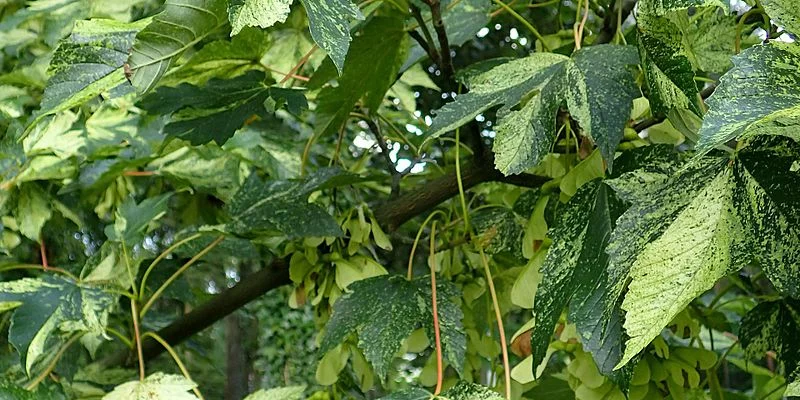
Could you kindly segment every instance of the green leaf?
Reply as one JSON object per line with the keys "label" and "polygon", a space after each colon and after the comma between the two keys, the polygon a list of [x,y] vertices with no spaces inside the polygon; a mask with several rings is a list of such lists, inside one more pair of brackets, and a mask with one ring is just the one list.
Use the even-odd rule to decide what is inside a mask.
{"label": "green leaf", "polygon": [[138,204],[131,197],[122,203],[116,213],[114,224],[106,226],[105,233],[109,240],[121,242],[131,246],[143,240],[144,236],[147,232],[148,227],[151,223],[165,215],[168,209],[168,204],[171,194],[168,193],[153,197],[147,198]]}
{"label": "green leaf", "polygon": [[177,86],[181,83],[187,83],[202,87],[210,78],[232,78],[243,74],[252,69],[258,69],[260,60],[270,48],[269,34],[258,29],[247,28],[229,40],[219,40],[211,42],[205,45],[182,64],[174,69],[167,75],[162,78],[161,85],[172,86]]}
{"label": "green leaf", "polygon": [[49,337],[57,330],[64,333],[84,332],[95,335],[105,335],[105,328],[109,314],[116,303],[116,298],[96,288],[80,284],[71,280],[51,275],[37,279],[29,278],[0,283],[0,309],[6,310],[14,309],[9,332],[9,340],[20,355],[25,371],[29,374],[34,363],[47,349]]}
{"label": "green leaf", "polygon": [[[534,298],[535,321],[531,336],[533,365],[538,366],[544,358],[555,326],[564,308],[569,304],[569,320],[577,324],[582,342],[602,341],[605,322],[596,315],[598,298],[594,293],[602,294],[607,276],[608,255],[604,252],[613,227],[613,222],[621,212],[621,205],[607,185],[596,180],[582,186],[561,212],[557,221],[548,235],[553,241],[541,269],[542,279]],[[619,347],[611,353],[600,354],[599,349],[604,347],[597,343],[594,354],[597,365],[603,367],[604,374],[610,372],[622,356]]]}
{"label": "green leaf", "polygon": [[49,66],[49,71],[52,75],[48,82],[42,97],[41,107],[32,125],[41,120],[44,116],[54,114],[80,105],[102,94],[108,97],[116,97],[130,92],[130,86],[125,78],[123,67],[133,44],[135,35],[149,21],[145,20],[129,24],[111,20],[99,20],[77,21],[69,37],[59,42]]}
{"label": "green leaf", "polygon": [[25,184],[20,187],[18,194],[18,200],[16,212],[16,217],[19,227],[19,232],[31,240],[39,242],[41,230],[46,222],[52,217],[52,212],[49,199],[46,194],[36,184]]}
{"label": "green leaf", "polygon": [[143,93],[153,89],[172,64],[184,51],[202,40],[217,29],[227,24],[227,2],[223,0],[168,0],[164,5],[164,11],[155,16],[149,24],[137,34],[128,62],[132,74],[130,78],[131,82],[139,93]]}
{"label": "green leaf", "polygon": [[291,386],[289,387],[283,387],[264,390],[262,389],[247,396],[244,400],[300,400],[305,390],[305,386]]}
{"label": "green leaf", "polygon": [[672,109],[689,109],[701,116],[697,86],[694,80],[695,74],[689,59],[681,51],[680,47],[661,40],[640,30],[638,38],[639,53],[650,94],[649,99],[653,113],[657,115],[665,115]]}
{"label": "green leaf", "polygon": [[236,35],[246,26],[267,28],[277,23],[281,23],[285,21],[290,11],[292,0],[231,0],[228,9],[228,16],[232,27],[231,36]]}
{"label": "green leaf", "polygon": [[385,94],[397,78],[397,74],[406,54],[408,37],[404,29],[403,19],[395,17],[374,17],[364,26],[360,35],[354,40],[336,87],[330,86],[323,88],[318,95],[318,116],[316,132],[321,133],[336,132],[347,120],[354,106],[361,100],[361,104],[367,113],[372,114],[377,113]]}
{"label": "green leaf", "polygon": [[[319,352],[325,354],[347,339],[352,333],[357,333],[359,347],[380,378],[385,379],[392,359],[400,349],[403,341],[415,330],[422,326],[432,331],[431,299],[429,278],[425,277],[410,281],[398,276],[384,275],[354,282],[347,288],[352,291],[339,298],[334,305],[334,310],[321,342]],[[445,360],[461,374],[465,354],[466,336],[461,325],[462,314],[459,306],[451,300],[459,294],[451,283],[444,283],[437,286],[440,323]]]}
{"label": "green leaf", "polygon": [[[267,233],[280,232],[290,237],[323,236],[339,236],[343,233],[337,222],[320,206],[307,201],[308,196],[314,191],[352,183],[358,180],[356,176],[342,172],[334,168],[319,170],[307,179],[296,181],[276,180],[264,181],[254,173],[250,174],[245,182],[226,207],[232,219],[225,227],[238,235],[245,235],[262,232]],[[314,224],[307,223],[310,219]]]}
{"label": "green leaf", "polygon": [[748,312],[742,320],[739,337],[746,354],[751,359],[761,359],[766,351],[775,351],[778,359],[784,367],[784,373],[786,377],[794,380],[800,377],[800,341],[796,340],[800,332],[800,301],[792,299],[762,302]]}
{"label": "green leaf", "polygon": [[735,67],[720,78],[720,84],[708,101],[709,111],[704,120],[699,133],[700,138],[697,147],[698,154],[703,154],[733,139],[741,139],[757,135],[783,135],[799,140],[800,114],[800,48],[794,43],[771,42],[764,45],[755,46],[744,51],[733,59]]}
{"label": "green leaf", "polygon": [[439,397],[450,400],[501,400],[504,398],[499,394],[486,387],[474,383],[470,383],[462,381],[459,381],[455,386],[442,392]]}
{"label": "green leaf", "polygon": [[734,203],[741,217],[751,249],[754,251],[755,259],[776,288],[787,296],[798,297],[800,293],[797,283],[800,279],[800,246],[800,198],[795,194],[800,185],[800,173],[792,168],[800,157],[800,146],[791,139],[779,138],[769,138],[772,140],[760,140],[751,144],[738,154],[734,170],[734,179],[737,189],[734,194]]}
{"label": "green leaf", "polygon": [[160,176],[165,176],[177,183],[176,191],[184,187],[212,194],[224,201],[230,201],[244,179],[244,175],[240,167],[240,159],[232,154],[221,149],[214,144],[208,144],[201,146],[193,147],[185,146],[152,161],[147,168],[158,172]]}
{"label": "green leaf", "polygon": [[170,121],[164,128],[164,134],[185,139],[196,145],[214,141],[219,145],[226,141],[253,116],[268,116],[264,103],[271,96],[278,102],[294,92],[302,97],[301,93],[291,89],[285,89],[268,86],[265,74],[260,71],[250,71],[245,74],[231,79],[212,79],[200,87],[184,83],[176,87],[161,87],[142,100],[141,107],[152,113],[172,114]]}
{"label": "green leaf", "polygon": [[[504,105],[498,111],[497,135],[494,145],[496,167],[505,174],[515,174],[537,165],[549,151],[555,139],[556,112],[561,104],[565,102],[573,118],[579,122],[584,134],[595,141],[608,165],[612,167],[615,151],[629,117],[633,99],[638,97],[638,90],[626,66],[639,63],[634,47],[606,45],[586,47],[575,53],[572,58],[550,53],[535,53],[529,57],[499,65],[469,80],[470,92],[457,98],[455,102],[447,104],[438,111],[426,140],[431,140],[470,121],[479,114],[495,106]],[[519,110],[510,111],[524,99],[530,97]]]}
{"label": "green leaf", "polygon": [[474,212],[471,223],[472,222],[476,235],[473,239],[479,241],[486,252],[490,254],[507,253],[520,259],[522,258],[521,240],[523,235],[523,229],[514,212],[507,208],[493,207]]}
{"label": "green leaf", "polygon": [[125,383],[115,387],[113,391],[104,396],[102,400],[196,400],[197,397],[187,392],[198,386],[195,383],[180,375],[168,375],[161,372],[157,372],[147,377],[142,381],[133,381]]}
{"label": "green leaf", "polygon": [[712,6],[727,7],[719,0],[644,0],[638,3],[639,11],[644,14],[649,14],[657,16],[662,16],[670,12],[680,10],[696,7]]}
{"label": "green leaf", "polygon": [[[340,73],[343,73],[346,63],[345,58],[349,51],[351,38],[350,33],[350,19],[363,19],[361,12],[350,0],[301,0],[308,16],[310,30],[313,39],[320,47],[326,51]],[[381,59],[374,58],[373,61]]]}
{"label": "green leaf", "polygon": [[[659,335],[662,329],[696,297],[712,287],[718,279],[728,274],[739,262],[736,247],[741,245],[743,235],[738,217],[734,212],[732,195],[733,191],[732,172],[726,168],[712,179],[700,190],[688,204],[677,212],[664,231],[653,241],[647,244],[637,256],[630,268],[630,284],[621,307],[627,312],[624,325],[626,332],[630,338],[626,343],[625,353],[618,366],[624,365],[649,344],[652,339]],[[685,187],[671,186],[672,192],[687,191]]]}
{"label": "green leaf", "polygon": [[796,34],[800,34],[800,8],[790,0],[765,0],[761,3],[769,16],[776,24],[784,27],[786,31]]}

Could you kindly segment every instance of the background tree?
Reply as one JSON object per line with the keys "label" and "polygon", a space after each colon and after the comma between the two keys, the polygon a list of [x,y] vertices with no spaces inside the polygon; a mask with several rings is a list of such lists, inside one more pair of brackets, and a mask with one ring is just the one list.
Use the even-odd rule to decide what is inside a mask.
{"label": "background tree", "polygon": [[773,399],[800,394],[800,291],[800,47],[795,41],[800,19],[794,0],[549,0],[545,1],[457,0],[301,0],[135,0],[8,0],[0,2],[0,275],[2,398],[21,399],[537,399]]}

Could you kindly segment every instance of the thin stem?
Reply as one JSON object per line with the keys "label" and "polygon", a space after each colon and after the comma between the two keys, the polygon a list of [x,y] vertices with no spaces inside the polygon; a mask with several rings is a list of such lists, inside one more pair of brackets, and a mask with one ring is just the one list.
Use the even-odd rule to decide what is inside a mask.
{"label": "thin stem", "polygon": [[[584,0],[583,3],[585,4],[584,8],[584,12],[580,22],[577,26],[574,27],[575,47],[575,51],[580,50],[583,36],[584,27],[588,18],[589,8],[589,0]],[[576,17],[576,21],[580,15],[581,1],[582,0],[578,0],[578,4]]]}
{"label": "thin stem", "polygon": [[138,177],[144,177],[149,176],[158,175],[158,171],[126,171],[122,173],[123,176]]}
{"label": "thin stem", "polygon": [[429,262],[431,275],[432,307],[433,323],[435,342],[437,369],[437,379],[434,396],[438,396],[441,392],[443,381],[443,368],[442,351],[438,313],[437,297],[436,276],[435,247],[436,221],[434,221],[431,229]]}
{"label": "thin stem", "polygon": [[134,329],[134,337],[136,345],[140,380],[142,382],[145,378],[145,370],[141,336],[139,326],[139,314],[137,310],[137,304],[135,299],[131,299],[131,310],[132,318]]}
{"label": "thin stem", "polygon": [[54,369],[61,358],[68,348],[78,339],[83,335],[79,333],[74,335],[65,343],[61,347],[50,362],[42,372],[32,381],[27,385],[25,387],[26,390],[32,390],[36,388]]}
{"label": "thin stem", "polygon": [[296,72],[306,63],[317,49],[319,47],[315,44],[299,61],[289,72],[287,72],[283,79],[278,83],[282,84],[291,78],[295,76]]}
{"label": "thin stem", "polygon": [[[169,343],[162,338],[155,332],[147,332],[142,335],[142,338],[149,337],[159,342],[170,355],[173,359],[180,370],[186,379],[190,381],[194,382],[190,374],[178,355],[175,351],[169,344]],[[204,398],[196,385],[192,390],[195,394],[200,400],[204,400]]]}
{"label": "thin stem", "polygon": [[156,300],[170,284],[174,281],[192,265],[224,240],[224,235],[220,235],[211,243],[199,252],[183,265],[164,282],[148,300],[143,307],[139,316],[143,317]]}
{"label": "thin stem", "polygon": [[455,134],[456,145],[455,148],[455,159],[456,175],[459,193],[459,197],[462,208],[465,230],[466,232],[470,233],[470,224],[467,205],[466,204],[465,193],[462,178],[460,164],[460,127],[456,129]]}
{"label": "thin stem", "polygon": [[120,332],[115,329],[108,327],[105,328],[106,332],[111,334],[116,337],[125,344],[128,348],[132,349],[134,346],[132,341],[126,337]]}
{"label": "thin stem", "polygon": [[43,235],[40,235],[40,254],[42,266],[43,269],[48,270],[49,268],[47,257],[47,254],[46,247]]}
{"label": "thin stem", "polygon": [[413,276],[413,261],[416,250],[423,231],[425,227],[432,219],[435,215],[440,214],[444,217],[446,217],[446,215],[443,211],[439,210],[435,210],[425,219],[423,223],[420,227],[418,231],[411,250],[408,261],[407,280],[412,280]]}
{"label": "thin stem", "polygon": [[196,233],[173,244],[159,254],[151,263],[146,270],[142,278],[139,292],[141,296],[144,296],[146,287],[146,283],[149,276],[153,269],[165,258],[175,250],[181,246],[202,236],[200,233]]}
{"label": "thin stem", "polygon": [[506,400],[511,400],[511,383],[509,359],[507,349],[507,345],[503,322],[498,300],[493,280],[488,261],[482,247],[479,245],[478,247],[486,275],[496,319],[499,331],[503,361],[503,365],[505,378],[505,396]]}
{"label": "thin stem", "polygon": [[546,43],[543,37],[535,27],[513,9],[506,4],[500,0],[493,0],[495,3],[503,8],[507,11],[533,34],[536,39],[541,43],[542,47],[545,51],[552,51]]}
{"label": "thin stem", "polygon": [[78,281],[79,279],[74,275],[67,271],[60,268],[50,266],[45,269],[43,265],[35,264],[12,264],[0,266],[0,272],[8,271],[13,270],[18,270],[22,269],[35,270],[58,273],[66,276],[73,280]]}
{"label": "thin stem", "polygon": [[131,288],[133,292],[134,298],[138,298],[139,296],[131,266],[129,258],[125,241],[123,240],[121,243],[126,269],[128,276]]}

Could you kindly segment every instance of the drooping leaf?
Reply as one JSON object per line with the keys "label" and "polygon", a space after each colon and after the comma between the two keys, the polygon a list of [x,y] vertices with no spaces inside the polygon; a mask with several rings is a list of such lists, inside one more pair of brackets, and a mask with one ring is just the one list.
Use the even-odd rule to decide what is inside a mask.
{"label": "drooping leaf", "polygon": [[227,13],[227,2],[223,0],[168,0],[164,5],[164,11],[153,17],[152,21],[136,35],[136,39],[127,62],[131,72],[130,81],[139,93],[147,92],[153,89],[175,60],[187,49],[202,40],[217,29],[223,26],[228,22]]}
{"label": "drooping leaf", "polygon": [[800,293],[797,283],[800,278],[800,235],[800,198],[796,194],[800,184],[800,172],[793,170],[793,166],[800,158],[800,146],[791,139],[781,138],[768,138],[771,140],[757,140],[738,154],[734,170],[734,179],[737,189],[734,193],[734,203],[741,216],[750,245],[748,247],[754,251],[755,259],[776,288],[787,296],[798,297]]}
{"label": "drooping leaf", "polygon": [[168,193],[157,196],[148,198],[137,204],[131,197],[122,203],[117,211],[115,221],[113,225],[108,225],[105,229],[105,233],[109,240],[121,242],[131,246],[141,241],[147,231],[148,226],[154,221],[160,218],[167,212],[168,204],[171,194]]}
{"label": "drooping leaf", "polygon": [[402,19],[397,17],[377,17],[371,19],[362,29],[361,34],[354,40],[336,87],[329,86],[322,89],[318,97],[318,109],[317,132],[336,132],[348,118],[355,105],[361,100],[362,107],[369,113],[376,113],[385,94],[396,79],[400,66],[405,58],[408,40]]}
{"label": "drooping leaf", "polygon": [[[653,241],[645,245],[630,267],[630,282],[622,307],[626,312],[624,327],[630,339],[626,341],[625,353],[619,365],[624,365],[660,334],[661,330],[696,297],[712,287],[716,281],[730,272],[740,261],[740,249],[743,236],[738,216],[733,209],[733,188],[732,171],[726,167],[705,185],[688,204],[677,212],[664,231]],[[687,189],[673,186],[671,190],[676,192]]]}
{"label": "drooping leaf", "polygon": [[[379,377],[385,379],[391,361],[401,346],[403,341],[415,330],[421,327],[432,329],[431,299],[429,278],[425,277],[411,281],[398,276],[384,275],[354,282],[347,288],[352,291],[339,298],[334,305],[334,310],[321,342],[319,352],[325,354],[344,341],[352,334],[357,333],[359,347]],[[451,366],[461,373],[466,342],[466,336],[461,325],[462,316],[460,307],[452,302],[452,295],[457,295],[458,291],[449,283],[439,285],[437,297],[440,315],[440,326],[445,358]]]}
{"label": "drooping leaf", "polygon": [[[593,181],[582,186],[560,214],[555,225],[548,235],[553,241],[541,269],[542,279],[534,298],[535,322],[531,337],[533,365],[538,366],[544,358],[555,326],[563,309],[569,304],[569,320],[577,325],[582,342],[593,344],[595,360],[604,373],[610,373],[621,357],[621,348],[610,350],[602,345],[606,323],[597,311],[597,304],[606,284],[608,256],[604,251],[613,227],[613,222],[621,213],[621,205],[608,186],[599,181]],[[614,338],[619,339],[620,334],[618,330]]]}
{"label": "drooping leaf", "polygon": [[277,23],[281,23],[285,21],[290,11],[292,0],[231,0],[228,9],[228,15],[231,25],[231,36],[237,35],[245,26],[267,28]]}
{"label": "drooping leaf", "polygon": [[94,335],[105,335],[105,327],[110,313],[116,302],[115,297],[97,288],[83,285],[67,279],[51,275],[47,275],[39,279],[29,278],[0,283],[0,309],[6,310],[14,309],[9,332],[9,340],[20,355],[22,364],[26,372],[30,374],[32,365],[47,350],[48,340],[56,331],[64,333],[75,333],[82,332]]}
{"label": "drooping leaf", "polygon": [[[260,60],[268,50],[277,44],[269,42],[270,35],[259,29],[244,29],[229,40],[219,40],[208,43],[195,53],[187,60],[170,72],[167,76],[163,77],[161,83],[167,86],[178,86],[181,82],[201,86],[212,78],[232,78],[243,74],[252,69],[258,69]],[[275,39],[279,41],[287,39]]]}
{"label": "drooping leaf", "polygon": [[800,341],[796,340],[800,332],[800,301],[791,299],[762,302],[748,312],[742,320],[739,336],[743,348],[750,359],[759,359],[768,351],[774,351],[784,367],[785,377],[794,380],[800,377]]}
{"label": "drooping leaf", "polygon": [[[497,136],[494,146],[496,168],[506,174],[518,173],[536,165],[549,151],[555,138],[556,111],[565,102],[572,116],[580,125],[585,135],[595,140],[610,168],[617,145],[622,137],[622,131],[629,118],[632,102],[638,91],[627,66],[638,63],[638,57],[634,48],[625,46],[600,45],[588,47],[577,52],[571,58],[551,53],[536,53],[526,58],[502,64],[469,80],[470,92],[439,109],[430,130],[428,140],[433,139],[468,122],[481,113],[495,106],[503,105],[498,112]],[[510,111],[525,98],[529,98],[519,110]]]}
{"label": "drooping leaf", "polygon": [[504,398],[499,394],[486,387],[477,384],[461,381],[451,388],[442,392],[440,396],[446,399],[453,400],[501,400]]}
{"label": "drooping leaf", "polygon": [[[226,207],[231,219],[226,226],[231,232],[241,235],[246,235],[260,232],[271,233],[280,232],[290,237],[321,236],[340,236],[342,232],[340,226],[327,211],[318,205],[307,201],[308,196],[314,191],[352,183],[360,179],[356,176],[332,168],[321,170],[304,180],[293,181],[281,180],[264,181],[252,172]],[[310,220],[314,221],[314,225],[305,222]]]}
{"label": "drooping leaf", "polygon": [[77,21],[73,30],[69,37],[61,41],[54,53],[49,67],[52,77],[49,79],[42,98],[41,107],[35,121],[40,121],[42,117],[64,111],[82,104],[100,95],[114,97],[129,93],[131,88],[125,77],[123,66],[133,45],[135,35],[144,27],[148,20],[144,20],[131,24],[110,20]]}
{"label": "drooping leaf", "polygon": [[271,96],[275,101],[284,101],[288,98],[292,99],[290,106],[298,107],[295,103],[295,95],[304,99],[302,93],[292,89],[286,89],[269,86],[265,74],[260,71],[250,71],[245,74],[231,79],[212,79],[200,87],[184,83],[176,87],[161,87],[145,98],[141,103],[141,107],[153,113],[172,114],[170,121],[164,128],[164,134],[185,139],[196,145],[214,141],[219,145],[227,140],[253,116],[267,117],[268,113],[263,103]]}
{"label": "drooping leaf", "polygon": [[800,112],[800,73],[797,72],[800,67],[800,50],[796,44],[771,42],[764,45],[754,46],[733,58],[734,68],[721,77],[719,85],[708,101],[709,111],[704,120],[700,130],[697,151],[702,154],[733,139],[741,139],[757,135],[783,135],[799,140]]}
{"label": "drooping leaf", "polygon": [[305,386],[290,386],[286,387],[276,388],[264,390],[262,389],[247,396],[244,400],[300,400],[305,390]]}
{"label": "drooping leaf", "polygon": [[317,44],[327,52],[339,72],[343,73],[345,65],[345,57],[349,53],[351,37],[350,32],[350,19],[356,19],[360,20],[364,18],[360,10],[349,0],[301,0],[309,19],[309,27],[312,37]]}
{"label": "drooping leaf", "polygon": [[791,33],[800,34],[800,9],[790,0],[764,0],[762,3],[764,8],[771,19]]}
{"label": "drooping leaf", "polygon": [[689,109],[700,115],[698,91],[694,80],[695,74],[688,58],[680,52],[680,48],[648,34],[640,32],[638,38],[639,53],[650,94],[649,101],[654,114],[659,115],[664,115],[674,108],[683,109]]}
{"label": "drooping leaf", "polygon": [[113,391],[104,396],[102,400],[197,400],[196,396],[187,392],[198,386],[194,383],[181,375],[169,375],[161,372],[157,372],[147,377],[142,381],[133,381],[125,383],[115,387]]}

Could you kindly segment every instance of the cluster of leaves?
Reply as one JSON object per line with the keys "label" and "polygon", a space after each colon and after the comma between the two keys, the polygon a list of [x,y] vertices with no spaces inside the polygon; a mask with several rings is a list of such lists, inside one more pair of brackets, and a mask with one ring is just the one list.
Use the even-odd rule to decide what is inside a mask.
{"label": "cluster of leaves", "polygon": [[[776,398],[800,394],[800,195],[800,25],[793,0],[745,1],[734,8],[717,0],[561,1],[525,4],[495,0],[410,1],[288,0],[168,0],[164,1],[9,0],[0,11],[0,299],[4,374],[0,398],[203,399],[202,377],[216,373],[224,356],[229,371],[238,370],[231,349],[256,352],[256,378],[227,384],[250,399],[424,399],[479,400],[553,397],[588,399]],[[275,314],[276,303],[250,309],[258,336],[241,344],[242,326],[234,324],[221,336],[228,346],[185,338],[203,328],[272,287],[291,284],[286,306],[302,310]],[[302,358],[319,358],[314,369],[296,373],[286,367]],[[207,310],[211,296],[226,310]],[[148,361],[163,349],[172,359]],[[496,37],[503,26],[510,27],[507,37]]]}

